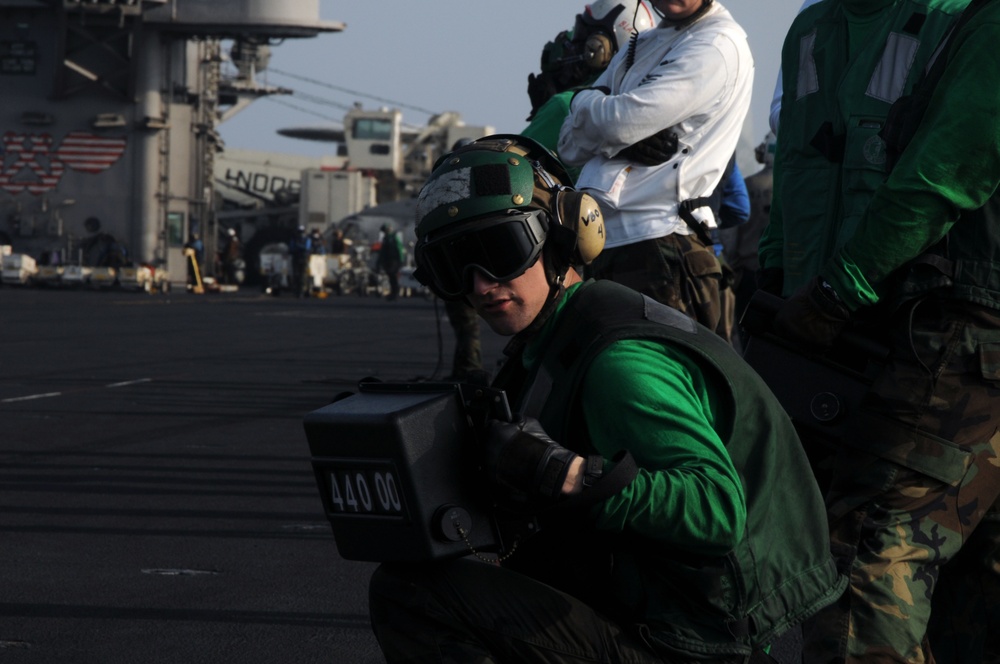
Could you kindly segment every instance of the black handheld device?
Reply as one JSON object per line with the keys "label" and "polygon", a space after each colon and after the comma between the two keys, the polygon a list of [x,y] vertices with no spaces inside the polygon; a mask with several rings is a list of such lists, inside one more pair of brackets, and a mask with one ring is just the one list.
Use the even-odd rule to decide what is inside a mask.
{"label": "black handheld device", "polygon": [[417,562],[462,556],[474,552],[501,552],[501,535],[492,513],[490,490],[479,469],[480,458],[475,432],[488,417],[510,421],[511,413],[504,391],[479,385],[444,382],[403,383],[361,382],[358,391],[305,415],[304,424],[317,486],[341,556],[349,560]]}

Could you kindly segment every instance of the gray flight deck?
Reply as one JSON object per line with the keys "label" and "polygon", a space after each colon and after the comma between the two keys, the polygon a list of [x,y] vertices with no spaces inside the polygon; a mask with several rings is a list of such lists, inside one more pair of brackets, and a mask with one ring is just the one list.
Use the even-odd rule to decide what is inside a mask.
{"label": "gray flight deck", "polygon": [[[441,307],[423,297],[389,301],[353,296],[310,299],[265,296],[253,291],[199,295],[30,289],[0,287],[0,661],[13,664],[307,663],[362,664],[382,661],[368,625],[366,586],[374,564],[341,560],[322,509],[311,470],[301,417],[369,375],[394,381],[448,374],[454,338]],[[500,358],[504,341],[484,328],[484,357],[493,365]]]}
{"label": "gray flight deck", "polygon": [[[391,302],[355,296],[323,299],[272,298],[253,292],[205,295],[43,290],[2,287],[0,299],[0,661],[75,664],[237,662],[381,662],[368,622],[366,587],[372,564],[340,560],[314,484],[301,417],[367,376],[404,380],[431,376],[438,367],[439,347],[445,352],[440,374],[448,374],[453,338],[442,308],[440,347],[435,303],[418,297]],[[487,333],[486,353],[496,359],[504,340]]]}

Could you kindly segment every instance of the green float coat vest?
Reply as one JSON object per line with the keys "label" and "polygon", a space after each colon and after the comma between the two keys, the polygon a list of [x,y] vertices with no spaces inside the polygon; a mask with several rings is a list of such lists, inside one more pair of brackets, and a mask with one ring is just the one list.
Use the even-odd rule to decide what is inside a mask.
{"label": "green float coat vest", "polygon": [[854,232],[876,188],[887,176],[885,143],[879,136],[892,102],[909,92],[922,76],[941,40],[968,0],[910,0],[898,2],[881,14],[848,65],[849,28],[841,1],[829,0],[805,9],[786,38],[782,54],[784,82],[775,175],[773,223],[780,228],[776,237],[766,229],[761,253],[763,267],[784,267],[786,296],[813,277]]}
{"label": "green float coat vest", "polygon": [[[594,533],[594,543],[570,536],[573,548],[564,559],[548,548],[547,558],[567,560],[583,550],[609,546],[614,563],[612,570],[591,570],[587,576],[597,586],[603,581],[630,586],[626,595],[644,595],[644,608],[625,607],[648,620],[653,637],[669,650],[698,655],[745,654],[770,642],[774,637],[832,601],[843,590],[846,580],[838,577],[830,554],[824,505],[792,423],[763,381],[721,338],[676,311],[611,281],[587,281],[580,285],[557,314],[556,325],[543,352],[541,367],[527,377],[520,395],[544,394],[537,417],[551,437],[581,454],[591,453],[577,394],[592,360],[610,344],[620,340],[651,340],[678,348],[696,359],[707,379],[719,388],[719,414],[715,428],[742,479],[748,515],[743,539],[728,555],[709,558],[680,554],[665,544],[626,536],[608,543]],[[524,401],[521,410],[530,416],[537,407]],[[552,542],[565,542],[558,528]]]}

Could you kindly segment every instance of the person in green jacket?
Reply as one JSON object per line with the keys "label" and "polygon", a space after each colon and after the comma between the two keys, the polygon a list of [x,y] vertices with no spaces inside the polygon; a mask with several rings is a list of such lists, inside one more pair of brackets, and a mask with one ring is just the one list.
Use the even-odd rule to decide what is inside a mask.
{"label": "person in green jacket", "polygon": [[376,261],[377,268],[386,273],[389,283],[389,292],[386,296],[386,300],[394,300],[398,298],[400,290],[399,280],[400,270],[404,263],[406,251],[401,235],[391,224],[383,224],[380,229],[381,238]]}
{"label": "person in green jacket", "polygon": [[[528,92],[532,108],[527,119],[529,123],[520,133],[556,153],[560,130],[570,110],[570,103],[574,94],[592,84],[607,67],[613,57],[620,49],[627,48],[635,35],[653,28],[654,24],[652,13],[641,0],[599,0],[586,5],[583,12],[577,14],[573,30],[561,32],[543,48],[540,73],[529,75]],[[567,168],[574,180],[580,168]]]}
{"label": "person in green jacket", "polygon": [[853,232],[872,195],[886,175],[885,143],[878,135],[893,102],[910,91],[931,60],[940,40],[969,0],[824,0],[802,9],[786,35],[782,51],[782,90],[770,219],[759,244],[760,288],[786,297],[809,280]]}
{"label": "person in green jacket", "polygon": [[846,583],[832,564],[821,498],[790,420],[762,381],[724,340],[679,312],[614,282],[583,281],[577,271],[603,249],[603,218],[594,198],[568,187],[566,170],[547,149],[521,136],[499,135],[479,139],[442,157],[420,194],[417,206],[416,277],[443,298],[466,298],[493,331],[510,337],[507,360],[493,384],[505,390],[516,413],[512,421],[490,420],[481,432],[482,470],[507,524],[517,516],[540,526],[522,531],[490,565],[471,557],[425,564],[382,564],[371,578],[369,604],[374,631],[388,662],[749,662],[777,637],[840,595]]}
{"label": "person in green jacket", "polygon": [[994,663],[1000,660],[1000,505],[1000,249],[1000,63],[994,53],[1000,37],[1000,2],[973,0],[915,94],[897,101],[883,132],[893,166],[887,180],[875,192],[857,228],[777,312],[774,330],[791,340],[820,350],[833,346],[848,327],[881,330],[889,355],[852,419],[856,435],[837,441],[831,484],[827,495],[832,541],[841,568],[850,572],[851,588],[843,599],[820,614],[806,633],[806,662],[945,662]]}

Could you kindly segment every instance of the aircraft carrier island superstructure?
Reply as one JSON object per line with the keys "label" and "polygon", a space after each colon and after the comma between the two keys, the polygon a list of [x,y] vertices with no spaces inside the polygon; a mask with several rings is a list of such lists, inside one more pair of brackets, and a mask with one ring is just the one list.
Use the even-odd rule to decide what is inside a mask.
{"label": "aircraft carrier island superstructure", "polygon": [[[214,159],[222,147],[217,124],[256,98],[282,90],[259,84],[253,77],[270,44],[282,39],[311,37],[344,29],[343,23],[319,20],[319,0],[0,0],[0,80],[3,90],[0,121],[0,244],[47,262],[87,264],[112,241],[128,251],[128,260],[155,265],[177,278],[185,273],[184,243],[195,231],[204,239],[206,255],[214,254],[216,238]],[[222,63],[231,56],[236,74],[224,76]]]}

